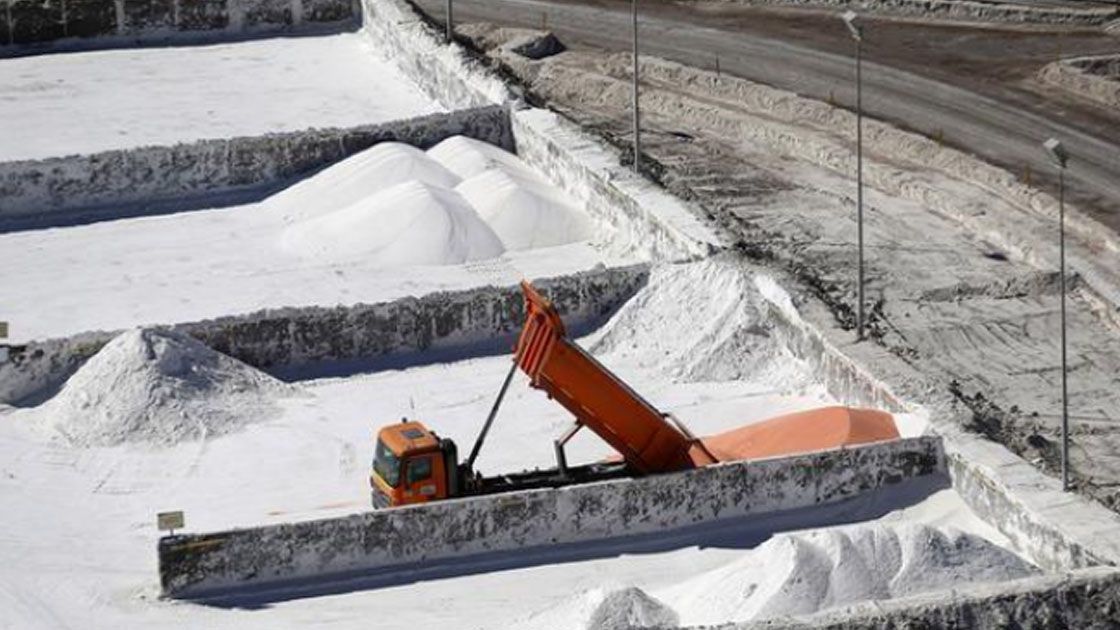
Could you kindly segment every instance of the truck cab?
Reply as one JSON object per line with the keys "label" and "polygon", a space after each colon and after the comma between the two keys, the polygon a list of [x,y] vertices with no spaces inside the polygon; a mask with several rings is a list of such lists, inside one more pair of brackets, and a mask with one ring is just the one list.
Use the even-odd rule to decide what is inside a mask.
{"label": "truck cab", "polygon": [[374,507],[387,507],[405,505],[449,498],[457,494],[457,454],[454,442],[448,439],[442,439],[419,422],[402,420],[402,422],[384,427],[378,433],[370,477],[371,501]]}

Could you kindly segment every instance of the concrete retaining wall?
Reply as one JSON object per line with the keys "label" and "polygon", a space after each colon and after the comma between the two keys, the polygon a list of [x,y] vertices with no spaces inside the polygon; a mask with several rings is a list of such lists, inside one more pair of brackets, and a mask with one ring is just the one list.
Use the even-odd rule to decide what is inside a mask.
{"label": "concrete retaining wall", "polygon": [[361,0],[363,19],[363,30],[377,46],[387,51],[390,59],[429,96],[450,109],[521,101],[520,95],[503,81],[479,59],[457,44],[446,45],[443,37],[414,7],[404,0]]}
{"label": "concrete retaining wall", "polygon": [[847,449],[746,463],[730,463],[682,473],[458,500],[357,514],[342,518],[164,538],[158,544],[161,583],[165,594],[186,597],[204,595],[208,591],[373,570],[404,564],[670,530],[707,521],[764,514],[840,501],[879,487],[944,472],[939,440],[919,438]]}
{"label": "concrete retaining wall", "polygon": [[[254,366],[284,375],[298,375],[302,371],[347,371],[349,365],[369,370],[382,362],[410,360],[414,362],[445,360],[448,354],[466,355],[508,350],[523,322],[523,299],[518,286],[506,286],[436,293],[382,303],[332,307],[287,308],[172,326],[218,350]],[[121,331],[98,332],[33,343],[12,349],[8,361],[0,363],[0,402],[11,404],[35,404],[59,387],[81,364]],[[536,280],[534,284],[552,300],[570,328],[577,331],[600,323],[646,283],[649,271],[644,265],[591,271],[557,278]]]}
{"label": "concrete retaining wall", "polygon": [[359,13],[355,0],[0,0],[0,55],[38,52],[44,49],[71,49],[123,45],[150,44],[199,39],[225,39],[241,34],[321,30],[324,25],[337,27],[357,25]]}
{"label": "concrete retaining wall", "polygon": [[122,150],[49,159],[0,163],[0,231],[147,214],[157,214],[186,207],[213,207],[229,196],[251,193],[257,197],[380,142],[398,141],[425,149],[452,135],[466,135],[512,151],[513,140],[506,108],[490,106],[345,129],[319,129]]}

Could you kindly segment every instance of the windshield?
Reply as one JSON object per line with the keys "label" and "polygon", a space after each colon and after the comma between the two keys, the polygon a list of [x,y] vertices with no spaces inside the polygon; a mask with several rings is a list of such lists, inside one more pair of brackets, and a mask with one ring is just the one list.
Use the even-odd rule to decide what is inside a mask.
{"label": "windshield", "polygon": [[375,473],[387,484],[392,487],[396,487],[400,480],[400,460],[385,445],[381,440],[378,440],[373,465]]}

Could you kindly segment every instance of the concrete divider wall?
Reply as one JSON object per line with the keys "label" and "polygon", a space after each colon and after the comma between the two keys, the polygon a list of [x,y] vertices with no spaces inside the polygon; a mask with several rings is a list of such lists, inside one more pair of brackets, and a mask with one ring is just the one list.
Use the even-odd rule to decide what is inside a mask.
{"label": "concrete divider wall", "polygon": [[165,212],[160,209],[160,201],[181,205],[193,198],[209,199],[225,194],[274,188],[384,141],[398,141],[425,149],[452,135],[466,135],[512,151],[513,143],[507,110],[499,106],[488,106],[385,123],[340,129],[318,129],[227,139],[204,140],[170,146],[155,146],[39,160],[0,163],[0,231],[27,225],[42,227],[68,221],[98,219]]}
{"label": "concrete divider wall", "polygon": [[63,48],[83,48],[94,42],[123,45],[161,42],[196,38],[201,33],[217,34],[224,39],[242,33],[297,31],[326,24],[341,26],[357,24],[359,13],[355,0],[0,0],[0,54],[47,48],[52,44],[61,44]]}
{"label": "concrete divider wall", "polygon": [[792,354],[813,366],[814,372],[823,382],[832,396],[839,400],[896,412],[908,412],[912,408],[887,386],[836,348],[821,331],[805,322],[790,295],[777,279],[759,270],[753,277],[760,294],[767,301],[769,318],[774,324],[774,335]]}
{"label": "concrete divider wall", "polygon": [[496,104],[505,104],[520,101],[520,95],[502,80],[479,59],[471,55],[458,44],[447,45],[444,40],[413,6],[404,0],[362,0],[363,30],[379,47],[388,51],[390,59],[428,95],[450,109]]}
{"label": "concrete divider wall", "polygon": [[585,209],[603,224],[609,225],[613,232],[610,240],[613,248],[621,252],[643,255],[653,259],[676,260],[709,256],[723,246],[714,231],[704,225],[684,203],[648,180],[621,166],[617,152],[592,138],[573,123],[550,111],[535,108],[514,111],[510,118],[518,156],[556,185],[580,201]]}
{"label": "concrete divider wall", "polygon": [[164,594],[188,597],[232,587],[374,570],[410,563],[671,530],[708,521],[764,514],[840,501],[883,486],[944,472],[939,439],[918,438],[769,460],[729,463],[687,472],[509,494],[478,497],[362,513],[340,518],[162,538],[159,544],[160,576]]}
{"label": "concrete divider wall", "polygon": [[[281,373],[333,362],[362,361],[412,354],[435,350],[469,352],[488,350],[507,342],[511,345],[523,322],[523,299],[518,286],[486,287],[450,292],[441,292],[376,304],[330,307],[284,308],[172,326],[218,350],[254,366]],[[98,332],[38,342],[11,349],[9,360],[0,364],[0,403],[33,405],[51,392],[120,331]],[[534,284],[554,303],[570,329],[579,330],[599,323],[640,289],[648,279],[648,267],[638,266],[602,269],[566,276],[534,280]]]}

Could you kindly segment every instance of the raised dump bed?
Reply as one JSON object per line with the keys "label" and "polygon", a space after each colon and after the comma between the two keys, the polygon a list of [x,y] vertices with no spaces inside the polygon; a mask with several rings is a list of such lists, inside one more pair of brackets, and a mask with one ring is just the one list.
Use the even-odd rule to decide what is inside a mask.
{"label": "raised dump bed", "polygon": [[904,481],[946,479],[940,439],[921,437],[781,458],[721,464],[685,472],[540,490],[476,497],[367,512],[338,518],[161,538],[158,545],[160,581],[164,596],[195,599],[227,596],[240,590],[287,589],[360,578],[387,569],[481,555],[502,555],[530,549],[638,535],[664,534],[715,521],[757,516],[837,502]]}

